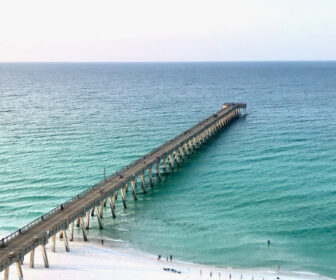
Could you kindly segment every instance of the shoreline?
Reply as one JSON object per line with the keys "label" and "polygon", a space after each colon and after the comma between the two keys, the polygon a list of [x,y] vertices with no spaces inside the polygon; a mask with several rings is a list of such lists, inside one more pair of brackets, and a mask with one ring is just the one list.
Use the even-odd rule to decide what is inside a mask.
{"label": "shoreline", "polygon": [[[57,279],[109,279],[113,278],[129,280],[134,279],[141,280],[154,279],[230,279],[277,280],[275,279],[290,280],[307,280],[311,279],[326,280],[331,280],[333,279],[321,275],[309,272],[281,271],[278,273],[275,269],[265,268],[239,268],[223,267],[184,262],[179,260],[167,261],[163,255],[161,261],[157,261],[157,256],[126,246],[122,246],[120,242],[107,239],[104,239],[104,247],[100,243],[101,239],[95,238],[91,238],[89,242],[84,242],[76,239],[70,243],[70,252],[65,252],[63,241],[57,238],[56,245],[56,252],[51,252],[49,242],[46,246],[50,268],[46,269],[43,264],[42,256],[39,248],[36,249],[35,256],[35,269],[29,268],[29,255],[25,256],[24,262],[22,266],[24,278],[38,280],[46,279],[50,280]],[[17,279],[17,274],[15,266],[11,266],[9,273],[10,279]],[[164,268],[174,269],[176,272],[164,270]],[[0,277],[2,277],[3,272],[1,272]],[[212,277],[209,276],[212,271]]]}

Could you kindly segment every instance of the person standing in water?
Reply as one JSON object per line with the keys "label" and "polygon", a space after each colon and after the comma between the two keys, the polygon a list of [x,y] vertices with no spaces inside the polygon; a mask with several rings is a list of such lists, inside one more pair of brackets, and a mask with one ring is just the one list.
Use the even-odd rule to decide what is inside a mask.
{"label": "person standing in water", "polygon": [[173,258],[171,254],[170,256],[170,260],[171,262]]}
{"label": "person standing in water", "polygon": [[267,241],[268,247],[270,247],[271,241],[269,240]]}
{"label": "person standing in water", "polygon": [[104,245],[104,240],[102,238],[101,243],[103,247]]}

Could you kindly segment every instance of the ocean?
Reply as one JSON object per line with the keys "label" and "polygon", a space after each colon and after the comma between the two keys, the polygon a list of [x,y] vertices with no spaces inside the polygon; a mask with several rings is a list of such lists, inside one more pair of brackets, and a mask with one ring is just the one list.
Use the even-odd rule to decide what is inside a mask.
{"label": "ocean", "polygon": [[[100,232],[95,222],[88,235],[122,241],[132,247],[147,252],[166,256],[173,254],[174,258],[189,262],[246,268],[275,268],[279,264],[282,270],[313,272],[336,278],[336,62],[228,62],[221,63],[0,63],[0,237],[12,232],[102,179],[105,173],[111,174],[220,109],[223,102],[243,102],[247,104],[248,116],[235,121],[152,188],[146,195],[142,195],[139,187],[138,201],[134,202],[130,191],[128,195],[128,208],[124,210],[119,198],[117,205],[117,219],[112,219],[109,207],[105,208],[104,230]],[[267,247],[267,240],[271,240],[271,246]]]}

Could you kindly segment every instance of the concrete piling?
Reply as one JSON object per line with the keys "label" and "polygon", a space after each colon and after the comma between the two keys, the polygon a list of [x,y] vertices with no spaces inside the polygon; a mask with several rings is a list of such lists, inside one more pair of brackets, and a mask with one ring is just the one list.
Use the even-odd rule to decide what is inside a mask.
{"label": "concrete piling", "polygon": [[30,252],[30,261],[29,266],[30,268],[34,268],[34,260],[35,252],[35,248],[33,248]]}
{"label": "concrete piling", "polygon": [[109,197],[109,201],[112,215],[113,218],[116,218],[115,209],[115,199],[116,195],[114,194],[113,193],[112,197]]}
{"label": "concrete piling", "polygon": [[18,275],[18,279],[21,280],[23,280],[23,274],[20,262],[16,262],[16,266]]}
{"label": "concrete piling", "polygon": [[66,251],[67,252],[71,251],[70,250],[69,244],[68,242],[68,238],[65,230],[62,230],[64,243]]}
{"label": "concrete piling", "polygon": [[99,213],[98,208],[99,207],[95,206],[95,210],[97,219],[98,220],[99,228],[102,229],[103,229],[103,226],[100,214]]}
{"label": "concrete piling", "polygon": [[120,189],[122,197],[123,205],[125,209],[127,208],[126,201],[126,185],[124,188]]}
{"label": "concrete piling", "polygon": [[162,159],[163,169],[166,174],[168,171],[167,172],[166,159],[164,158]]}
{"label": "concrete piling", "polygon": [[149,170],[149,178],[151,187],[155,186],[154,185],[152,174],[152,167],[151,167],[147,170]]}
{"label": "concrete piling", "polygon": [[41,250],[44,263],[45,268],[49,268],[49,264],[47,255],[46,251],[45,246],[43,243],[40,247],[41,247]]}
{"label": "concrete piling", "polygon": [[87,211],[86,214],[85,222],[86,222],[85,228],[88,229],[89,229],[89,225],[90,215],[90,211]]}
{"label": "concrete piling", "polygon": [[55,252],[56,242],[56,234],[52,235],[52,240],[51,251],[54,252]]}
{"label": "concrete piling", "polygon": [[136,184],[136,180],[132,180],[131,183],[132,190],[133,194],[134,200],[137,200],[137,197],[135,188]]}
{"label": "concrete piling", "polygon": [[146,193],[145,178],[144,172],[142,172],[142,174],[140,176],[141,180],[141,184],[144,195]]}
{"label": "concrete piling", "polygon": [[71,222],[70,225],[70,232],[69,241],[73,241],[73,237],[74,227],[74,222]]}
{"label": "concrete piling", "polygon": [[161,176],[159,167],[160,163],[160,161],[157,161],[156,164],[156,171],[159,181],[161,181]]}
{"label": "concrete piling", "polygon": [[87,236],[85,229],[84,222],[83,224],[83,219],[81,216],[80,220],[80,224],[82,232],[83,238],[84,241],[88,241]]}

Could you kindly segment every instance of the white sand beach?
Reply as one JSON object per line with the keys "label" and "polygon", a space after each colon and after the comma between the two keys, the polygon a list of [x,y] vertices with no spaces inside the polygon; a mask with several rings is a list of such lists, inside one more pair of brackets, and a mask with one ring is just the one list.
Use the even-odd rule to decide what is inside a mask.
{"label": "white sand beach", "polygon": [[[62,241],[57,239],[56,252],[51,252],[49,243],[46,247],[50,266],[48,269],[44,268],[43,261],[40,249],[37,249],[35,253],[35,269],[29,269],[29,255],[26,256],[22,267],[23,271],[24,279],[44,280],[63,279],[77,279],[86,280],[91,279],[148,280],[161,279],[165,280],[182,279],[231,279],[276,280],[274,279],[288,280],[331,279],[316,274],[300,272],[287,272],[268,269],[257,269],[259,270],[247,269],[219,268],[217,267],[186,263],[174,260],[167,262],[164,255],[162,261],[157,261],[157,257],[152,255],[140,252],[132,249],[115,246],[116,242],[105,242],[103,247],[98,241],[89,240],[90,242],[75,241],[70,243],[71,251],[66,253]],[[11,265],[9,279],[17,279],[17,273],[15,265]],[[164,268],[174,269],[182,273],[165,271]],[[0,278],[3,279],[3,272],[1,272]],[[209,275],[212,271],[212,277]]]}

